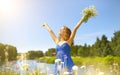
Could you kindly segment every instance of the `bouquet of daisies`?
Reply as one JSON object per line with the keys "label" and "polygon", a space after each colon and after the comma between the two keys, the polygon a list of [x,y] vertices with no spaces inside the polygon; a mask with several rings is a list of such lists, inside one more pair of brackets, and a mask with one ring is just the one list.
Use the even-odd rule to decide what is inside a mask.
{"label": "bouquet of daisies", "polygon": [[92,6],[88,7],[82,10],[82,16],[83,14],[82,21],[83,22],[87,22],[89,18],[96,16],[97,16],[97,11],[95,7],[96,6]]}

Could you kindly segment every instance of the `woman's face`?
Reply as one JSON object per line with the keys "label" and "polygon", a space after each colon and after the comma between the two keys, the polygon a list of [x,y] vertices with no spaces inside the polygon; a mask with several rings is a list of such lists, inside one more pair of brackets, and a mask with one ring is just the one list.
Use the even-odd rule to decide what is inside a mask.
{"label": "woman's face", "polygon": [[65,26],[61,27],[61,28],[59,32],[59,37],[60,39],[64,39],[65,41],[69,39],[71,33],[70,29]]}
{"label": "woman's face", "polygon": [[60,32],[59,30],[59,35],[62,36],[62,34],[64,31],[64,27],[61,27]]}

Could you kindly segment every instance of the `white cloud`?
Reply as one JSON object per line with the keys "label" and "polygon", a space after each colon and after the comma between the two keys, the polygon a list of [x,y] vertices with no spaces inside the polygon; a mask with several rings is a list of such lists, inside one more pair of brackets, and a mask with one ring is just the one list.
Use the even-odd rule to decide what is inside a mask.
{"label": "white cloud", "polygon": [[75,38],[75,44],[79,44],[80,45],[81,44],[82,45],[86,43],[90,45],[94,43],[95,42],[97,37],[102,37],[100,36],[104,34],[101,32],[93,32],[95,33],[91,33],[79,36]]}

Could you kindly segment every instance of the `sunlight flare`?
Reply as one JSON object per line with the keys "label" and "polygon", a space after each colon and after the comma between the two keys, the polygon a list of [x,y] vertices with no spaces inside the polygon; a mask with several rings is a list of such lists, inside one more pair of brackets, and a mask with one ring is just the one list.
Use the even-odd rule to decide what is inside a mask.
{"label": "sunlight flare", "polygon": [[0,0],[0,15],[5,16],[14,15],[18,9],[17,10],[18,6],[17,1],[15,0]]}

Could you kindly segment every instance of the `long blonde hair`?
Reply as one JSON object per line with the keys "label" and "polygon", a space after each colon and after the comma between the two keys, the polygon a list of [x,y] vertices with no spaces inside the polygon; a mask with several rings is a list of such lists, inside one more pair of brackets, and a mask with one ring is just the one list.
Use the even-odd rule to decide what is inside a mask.
{"label": "long blonde hair", "polygon": [[63,28],[61,33],[60,31],[59,37],[59,41],[61,38],[64,39],[64,41],[66,41],[70,38],[71,32],[71,31],[67,26],[63,26],[62,28]]}

